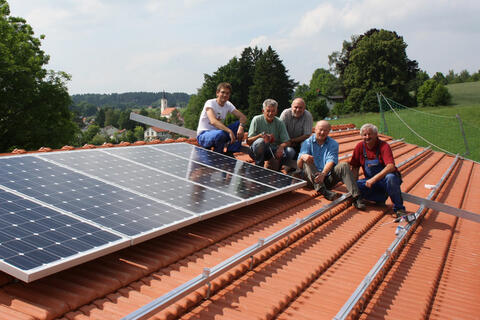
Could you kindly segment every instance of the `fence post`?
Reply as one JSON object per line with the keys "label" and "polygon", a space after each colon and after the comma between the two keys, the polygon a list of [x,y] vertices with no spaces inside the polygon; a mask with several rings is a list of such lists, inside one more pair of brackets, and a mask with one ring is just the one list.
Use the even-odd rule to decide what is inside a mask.
{"label": "fence post", "polygon": [[388,135],[388,129],[384,115],[384,114],[381,101],[380,94],[381,93],[376,93],[377,95],[378,102],[379,104],[380,112],[383,124],[383,128],[382,133]]}
{"label": "fence post", "polygon": [[464,130],[462,121],[459,115],[460,114],[456,114],[456,118],[458,119],[461,132],[463,136],[465,147],[466,152],[465,152],[464,156],[468,155],[470,154],[468,145],[466,136]]}

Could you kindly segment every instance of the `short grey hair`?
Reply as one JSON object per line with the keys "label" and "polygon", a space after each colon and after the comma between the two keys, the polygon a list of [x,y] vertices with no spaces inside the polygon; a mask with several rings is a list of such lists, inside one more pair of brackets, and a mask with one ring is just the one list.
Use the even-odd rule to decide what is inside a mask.
{"label": "short grey hair", "polygon": [[262,110],[264,110],[269,106],[275,106],[273,107],[278,108],[278,102],[276,100],[272,99],[267,99],[263,102],[263,106]]}
{"label": "short grey hair", "polygon": [[363,125],[362,126],[360,129],[360,134],[362,135],[364,131],[369,130],[371,130],[373,133],[378,134],[378,129],[375,125],[368,123],[367,123]]}

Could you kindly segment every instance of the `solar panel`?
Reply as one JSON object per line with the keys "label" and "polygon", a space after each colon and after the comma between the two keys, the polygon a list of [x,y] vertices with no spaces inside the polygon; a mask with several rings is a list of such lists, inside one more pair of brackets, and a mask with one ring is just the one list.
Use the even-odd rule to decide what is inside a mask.
{"label": "solar panel", "polygon": [[157,236],[203,219],[217,215],[303,186],[306,182],[291,177],[184,143],[143,146],[87,150],[4,157],[0,159],[0,269],[25,281],[31,281],[74,265]]}
{"label": "solar panel", "polygon": [[66,267],[82,262],[88,257],[94,257],[118,250],[129,245],[128,239],[118,235],[99,228],[86,222],[14,194],[0,189],[0,265],[3,271],[25,281],[29,281],[48,274],[45,270],[56,270],[59,266]]}

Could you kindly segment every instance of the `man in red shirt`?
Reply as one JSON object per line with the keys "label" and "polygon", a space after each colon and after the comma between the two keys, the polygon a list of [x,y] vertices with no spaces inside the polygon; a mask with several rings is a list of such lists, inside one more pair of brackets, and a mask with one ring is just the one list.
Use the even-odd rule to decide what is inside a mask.
{"label": "man in red shirt", "polygon": [[358,143],[355,148],[350,163],[354,177],[358,180],[359,172],[359,168],[362,166],[365,178],[356,181],[363,199],[374,201],[378,203],[384,203],[389,195],[393,203],[393,209],[397,216],[402,216],[406,214],[402,199],[400,186],[402,182],[401,176],[395,165],[392,151],[387,142],[378,139],[378,130],[376,126],[372,124],[364,124],[359,131],[363,141]]}

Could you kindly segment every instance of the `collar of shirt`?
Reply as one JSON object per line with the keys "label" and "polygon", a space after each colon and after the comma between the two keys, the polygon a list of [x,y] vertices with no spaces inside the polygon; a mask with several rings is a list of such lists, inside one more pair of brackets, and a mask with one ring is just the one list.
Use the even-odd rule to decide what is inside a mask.
{"label": "collar of shirt", "polygon": [[325,146],[328,142],[329,138],[327,135],[327,137],[324,142],[324,143],[320,145],[320,144],[317,143],[316,135],[311,136],[313,137],[313,143],[314,143],[321,147]]}

